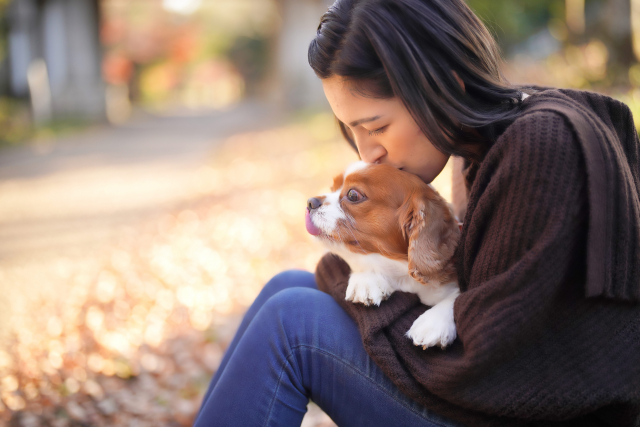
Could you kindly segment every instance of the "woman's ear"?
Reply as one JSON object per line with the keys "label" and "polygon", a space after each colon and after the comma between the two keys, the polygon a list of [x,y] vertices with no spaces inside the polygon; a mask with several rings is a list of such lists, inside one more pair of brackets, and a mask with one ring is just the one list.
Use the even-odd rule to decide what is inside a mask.
{"label": "woman's ear", "polygon": [[453,273],[452,268],[447,268],[459,241],[460,233],[458,224],[445,200],[429,187],[425,185],[425,190],[420,193],[409,196],[399,211],[400,226],[408,245],[408,263],[409,274],[417,281],[423,284],[445,283]]}

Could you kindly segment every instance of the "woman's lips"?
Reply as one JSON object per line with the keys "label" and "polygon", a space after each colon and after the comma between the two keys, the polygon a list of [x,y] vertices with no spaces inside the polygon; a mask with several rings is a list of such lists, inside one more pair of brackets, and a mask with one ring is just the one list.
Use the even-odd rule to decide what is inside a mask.
{"label": "woman's lips", "polygon": [[317,236],[321,234],[322,233],[320,229],[314,225],[311,219],[309,209],[306,209],[305,216],[305,223],[307,231],[312,235]]}

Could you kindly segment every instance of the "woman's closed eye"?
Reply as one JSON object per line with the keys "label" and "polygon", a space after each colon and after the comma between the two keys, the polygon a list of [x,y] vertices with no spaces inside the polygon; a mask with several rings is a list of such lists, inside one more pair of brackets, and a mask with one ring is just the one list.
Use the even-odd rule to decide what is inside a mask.
{"label": "woman's closed eye", "polygon": [[384,132],[388,126],[389,125],[373,130],[372,130],[368,132],[369,136],[373,136],[378,135]]}

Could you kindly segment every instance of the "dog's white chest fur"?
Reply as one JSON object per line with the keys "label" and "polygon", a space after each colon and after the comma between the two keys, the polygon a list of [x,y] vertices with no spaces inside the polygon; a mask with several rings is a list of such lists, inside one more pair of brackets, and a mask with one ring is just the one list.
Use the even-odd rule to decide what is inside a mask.
{"label": "dog's white chest fur", "polygon": [[402,291],[417,294],[422,303],[432,307],[419,317],[406,334],[415,344],[424,348],[435,346],[446,347],[456,339],[456,331],[453,313],[453,304],[459,293],[458,283],[454,281],[446,284],[422,284],[413,279],[408,273],[408,262],[389,259],[379,254],[362,254],[351,252],[340,244],[333,244],[330,249],[345,260],[349,265],[352,271],[345,296],[346,300],[367,305],[374,304],[378,306],[395,291]]}

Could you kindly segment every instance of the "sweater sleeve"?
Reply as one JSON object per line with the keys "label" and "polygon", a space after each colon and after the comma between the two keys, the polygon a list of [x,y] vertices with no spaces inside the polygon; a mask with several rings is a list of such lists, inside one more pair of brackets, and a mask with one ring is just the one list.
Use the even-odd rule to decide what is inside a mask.
{"label": "sweater sleeve", "polygon": [[[459,261],[458,270],[462,293],[455,303],[454,312],[459,340],[463,347],[459,357],[452,355],[445,363],[452,369],[448,375],[441,371],[426,384],[429,389],[441,388],[441,393],[461,405],[497,415],[532,420],[562,420],[585,415],[613,401],[621,390],[629,391],[630,384],[623,375],[611,374],[611,361],[630,368],[628,351],[614,335],[624,333],[625,321],[631,313],[621,314],[613,306],[598,300],[584,298],[588,212],[586,173],[583,156],[572,129],[562,116],[554,112],[538,111],[521,116],[501,136],[482,163],[471,191],[465,227],[458,250]],[[459,384],[473,384],[461,389]]]}
{"label": "sweater sleeve", "polygon": [[[600,417],[610,419],[613,412],[637,414],[639,409],[640,369],[636,361],[640,350],[640,305],[598,297],[585,298],[585,285],[591,263],[588,233],[595,203],[616,202],[616,195],[590,200],[592,189],[587,173],[587,166],[575,122],[555,110],[530,109],[511,124],[482,161],[471,190],[463,233],[458,249],[458,277],[462,292],[453,308],[461,350],[448,353],[437,365],[435,355],[423,355],[424,365],[413,374],[423,378],[429,365],[431,377],[421,382],[427,389],[465,408],[516,419],[561,421],[581,417]],[[616,266],[619,278],[633,270],[621,263]],[[635,425],[632,414],[623,422],[619,419],[610,425]],[[611,247],[606,246],[602,252],[607,257]],[[612,217],[613,224],[621,218]]]}
{"label": "sweater sleeve", "polygon": [[578,145],[570,128],[561,116],[552,112],[537,112],[520,118],[510,126],[491,151],[479,173],[472,189],[465,229],[458,249],[461,260],[458,271],[463,295],[456,301],[455,310],[460,338],[473,353],[490,355],[495,351],[520,344],[523,340],[530,341],[533,335],[544,330],[550,320],[548,311],[560,292],[580,292],[583,288],[584,256],[587,204],[584,166]]}

